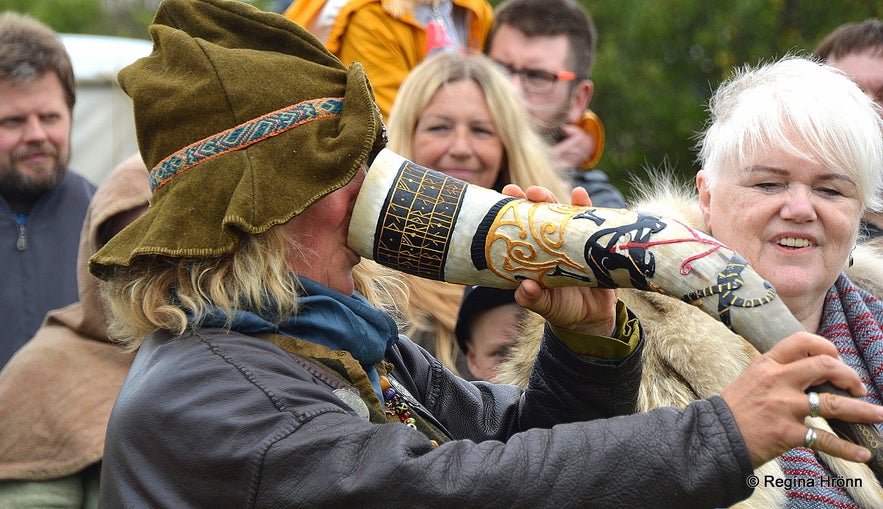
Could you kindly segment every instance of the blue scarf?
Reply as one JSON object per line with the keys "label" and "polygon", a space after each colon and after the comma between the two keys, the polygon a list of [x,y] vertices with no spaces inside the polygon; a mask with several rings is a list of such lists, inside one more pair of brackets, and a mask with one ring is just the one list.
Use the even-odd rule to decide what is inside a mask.
{"label": "blue scarf", "polygon": [[[857,372],[868,390],[868,395],[861,399],[878,405],[882,403],[883,375],[883,303],[874,296],[854,285],[845,274],[841,274],[826,296],[823,312],[818,334],[827,338],[836,346],[843,361]],[[787,477],[794,480],[793,484],[798,487],[788,491],[788,508],[820,508],[824,507],[855,508],[859,507],[845,489],[837,486],[820,486],[822,480],[835,479],[836,475],[808,448],[798,447],[787,452],[780,457],[782,468]],[[813,479],[815,486],[810,487],[798,485],[798,481],[807,484],[807,479]]]}
{"label": "blue scarf", "polygon": [[[252,312],[238,309],[233,311],[232,330],[249,335],[264,333],[282,334],[325,346],[334,350],[346,350],[362,365],[381,403],[384,401],[377,372],[374,366],[383,359],[385,352],[398,340],[398,332],[394,320],[387,314],[371,306],[365,297],[356,292],[351,296],[347,296],[304,277],[298,276],[305,293],[298,296],[299,311],[296,315],[277,325],[272,317],[265,318]],[[226,325],[227,316],[218,308],[210,308],[204,317],[190,321],[204,327],[222,327]]]}

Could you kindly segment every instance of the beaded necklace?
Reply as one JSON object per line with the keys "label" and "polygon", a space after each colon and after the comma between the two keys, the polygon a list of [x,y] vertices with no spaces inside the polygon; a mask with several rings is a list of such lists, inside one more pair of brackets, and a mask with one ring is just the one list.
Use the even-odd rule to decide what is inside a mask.
{"label": "beaded necklace", "polygon": [[397,392],[392,386],[386,376],[380,376],[381,387],[385,401],[386,411],[386,415],[396,415],[402,423],[413,429],[417,430],[416,422],[411,413],[411,408],[404,399]]}

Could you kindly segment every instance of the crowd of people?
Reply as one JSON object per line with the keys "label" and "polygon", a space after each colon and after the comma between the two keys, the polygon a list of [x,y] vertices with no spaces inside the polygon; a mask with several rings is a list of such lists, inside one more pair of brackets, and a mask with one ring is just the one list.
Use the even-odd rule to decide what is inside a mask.
{"label": "crowd of people", "polygon": [[[701,168],[690,185],[662,172],[635,186],[629,202],[598,167],[604,148],[604,125],[589,108],[598,35],[590,14],[574,0],[505,0],[494,8],[486,0],[294,0],[278,15],[237,0],[162,0],[150,27],[154,52],[119,72],[119,84],[132,100],[140,149],[97,187],[68,168],[74,89],[70,59],[53,30],[27,15],[0,14],[0,215],[9,226],[2,255],[11,277],[0,293],[0,311],[8,324],[0,353],[0,507],[446,507],[481,504],[492,507],[883,507],[883,305],[877,296],[883,292],[883,24],[875,18],[842,26],[820,41],[812,56],[787,56],[740,67],[714,91],[696,152]],[[353,210],[375,156],[384,148],[456,180],[531,202],[638,210],[704,231],[745,258],[804,329],[760,350],[717,319],[672,296],[630,288],[546,287],[526,278],[514,290],[462,285],[403,274],[357,255],[347,244]]]}
{"label": "crowd of people", "polygon": [[[524,122],[527,112],[503,74],[490,60],[479,54],[464,54],[449,52],[427,59],[415,68],[399,90],[388,123],[390,149],[416,163],[475,185],[500,191],[509,183],[525,187],[535,184],[545,186],[561,199],[569,194],[569,186],[551,164],[551,153],[529,123]],[[464,294],[464,286],[405,275],[405,279],[413,295],[422,297],[409,301],[404,333],[431,352],[444,364],[462,375],[476,375],[466,368],[466,357],[458,351],[454,333],[457,314]]]}

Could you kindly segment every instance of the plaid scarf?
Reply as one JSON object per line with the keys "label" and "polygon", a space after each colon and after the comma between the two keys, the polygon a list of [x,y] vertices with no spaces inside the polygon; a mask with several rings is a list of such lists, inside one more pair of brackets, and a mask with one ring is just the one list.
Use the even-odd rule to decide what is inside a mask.
{"label": "plaid scarf", "polygon": [[[883,302],[867,292],[855,286],[845,275],[841,274],[826,296],[823,313],[818,334],[827,338],[836,346],[843,361],[858,373],[868,392],[862,399],[878,405],[882,404],[883,374]],[[842,508],[860,508],[847,492],[829,481],[839,479],[809,448],[799,447],[787,452],[780,457],[781,466],[792,488],[787,490],[788,508],[803,509],[831,507]]]}

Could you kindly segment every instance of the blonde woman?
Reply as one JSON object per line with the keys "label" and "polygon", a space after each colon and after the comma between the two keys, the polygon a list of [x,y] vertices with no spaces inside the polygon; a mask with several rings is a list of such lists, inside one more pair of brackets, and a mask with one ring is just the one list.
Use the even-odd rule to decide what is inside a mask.
{"label": "blonde woman", "polygon": [[[509,182],[520,186],[541,185],[552,190],[559,200],[568,201],[569,189],[551,164],[550,149],[533,129],[526,110],[512,85],[494,63],[483,55],[447,52],[432,56],[416,67],[404,82],[393,105],[388,125],[390,139],[389,148],[419,164],[480,186],[500,190]],[[408,311],[410,327],[405,333],[433,353],[445,365],[463,375],[469,375],[464,361],[458,353],[453,331],[465,287],[408,276],[412,296]]]}

